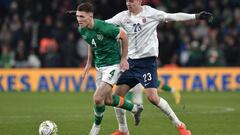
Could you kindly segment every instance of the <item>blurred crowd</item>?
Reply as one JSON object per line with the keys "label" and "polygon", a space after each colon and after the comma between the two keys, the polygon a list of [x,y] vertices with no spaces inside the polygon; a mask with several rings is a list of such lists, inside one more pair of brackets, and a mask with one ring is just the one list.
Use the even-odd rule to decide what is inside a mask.
{"label": "blurred crowd", "polygon": [[[65,14],[66,11],[76,9],[77,4],[88,0],[0,0],[0,68],[21,68],[30,67],[34,68],[45,67],[84,67],[87,56],[87,44],[77,32],[77,26],[76,18]],[[171,13],[181,12],[192,13],[197,13],[204,10],[214,14],[214,20],[211,22],[202,21],[174,22],[160,24],[158,28],[159,48],[159,66],[169,67],[203,67],[240,66],[240,0],[223,0],[219,1],[213,0],[143,0],[143,3],[163,11]],[[95,17],[101,19],[108,19],[121,11],[126,10],[125,0],[93,0],[95,7]]]}

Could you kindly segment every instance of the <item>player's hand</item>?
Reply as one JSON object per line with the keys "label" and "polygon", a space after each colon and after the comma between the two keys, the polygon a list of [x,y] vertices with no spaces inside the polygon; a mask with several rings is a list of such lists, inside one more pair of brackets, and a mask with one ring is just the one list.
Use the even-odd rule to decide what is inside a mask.
{"label": "player's hand", "polygon": [[82,76],[83,80],[84,80],[89,71],[90,67],[91,69],[91,64],[86,64],[85,68],[84,69],[83,75]]}
{"label": "player's hand", "polygon": [[127,60],[128,59],[121,59],[120,66],[121,70],[123,70],[124,71],[129,69],[129,64]]}
{"label": "player's hand", "polygon": [[201,12],[196,14],[196,19],[201,20],[208,20],[206,21],[211,22],[213,19],[213,14],[205,11],[203,11]]}

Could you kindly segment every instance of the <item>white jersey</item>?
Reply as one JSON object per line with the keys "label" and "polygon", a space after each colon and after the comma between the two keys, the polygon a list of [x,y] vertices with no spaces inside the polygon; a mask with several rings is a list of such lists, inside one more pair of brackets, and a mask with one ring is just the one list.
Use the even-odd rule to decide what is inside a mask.
{"label": "white jersey", "polygon": [[165,22],[173,20],[179,21],[177,20],[186,20],[195,19],[195,15],[186,14],[182,13],[181,14],[181,15],[185,14],[183,19],[175,16],[170,16],[172,15],[165,12],[157,10],[149,6],[142,6],[142,10],[139,14],[135,15],[131,13],[128,11],[123,11],[114,16],[113,18],[106,20],[107,22],[115,24],[123,28],[126,32],[128,36],[129,43],[128,52],[128,57],[132,59],[136,59],[154,56],[158,58],[158,51],[159,53],[158,47],[159,43],[158,41],[156,28],[160,22]]}

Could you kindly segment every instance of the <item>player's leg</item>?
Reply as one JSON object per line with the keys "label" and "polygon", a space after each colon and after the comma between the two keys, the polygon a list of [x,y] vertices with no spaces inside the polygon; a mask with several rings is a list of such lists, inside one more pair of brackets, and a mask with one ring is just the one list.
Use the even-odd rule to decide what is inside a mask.
{"label": "player's leg", "polygon": [[[118,92],[112,95],[112,91],[106,94],[105,103],[106,105],[115,107],[122,108],[129,111],[134,112],[136,111],[136,105],[129,101],[124,98],[123,99],[124,95],[128,92],[128,87],[126,88],[124,87],[115,91]],[[102,79],[105,83],[106,82],[112,86],[116,83],[120,75],[120,69],[119,65],[112,65],[114,66],[110,66],[105,70],[103,71],[103,75]]]}
{"label": "player's leg", "polygon": [[[126,116],[126,110],[125,110],[118,108],[114,108],[116,115],[118,123],[118,130],[114,133],[111,135],[127,135],[129,134],[128,129],[127,121]],[[126,99],[131,101],[136,104],[141,104],[143,103],[142,96],[142,87],[140,83],[135,86],[128,92],[127,93],[125,97]],[[126,85],[127,89],[130,89],[128,85]]]}
{"label": "player's leg", "polygon": [[[105,109],[105,105],[118,107],[121,108],[125,109],[134,113],[137,113],[139,109],[138,109],[137,105],[133,105],[131,102],[127,101],[123,98],[117,95],[112,95],[112,85],[115,84],[118,78],[120,71],[119,65],[112,65],[114,66],[110,66],[101,68],[98,69],[97,78],[97,89],[95,93],[94,94],[94,98],[95,108],[94,106],[95,121],[90,132],[90,135],[94,135],[98,134]],[[100,84],[99,86],[99,81],[101,81]]]}
{"label": "player's leg", "polygon": [[[103,115],[104,109],[105,111],[105,106],[101,108],[102,107],[97,107],[95,104],[93,109],[94,111],[94,122],[90,131],[89,135],[91,135],[98,134],[98,133],[100,129],[100,125]],[[102,72],[98,70],[97,69],[96,78],[96,87],[97,87],[96,91],[98,90],[102,81]]]}
{"label": "player's leg", "polygon": [[173,94],[175,101],[176,104],[179,104],[181,100],[181,94],[179,90],[175,89],[172,87],[164,83],[163,81],[159,80],[158,79],[157,85],[158,83],[158,88],[162,89],[162,90],[167,92],[171,92],[171,94]]}
{"label": "player's leg", "polygon": [[[120,78],[118,80],[116,89],[115,90],[115,94],[117,95],[124,96],[130,88],[135,86],[139,82],[135,79],[131,79],[130,75],[132,74],[131,69],[126,71],[120,76]],[[112,133],[112,135],[127,135],[129,134],[128,129],[126,118],[126,111],[122,109],[118,108],[115,108],[116,117],[117,119],[119,129]]]}
{"label": "player's leg", "polygon": [[[127,126],[126,115],[126,111],[120,108],[115,108],[116,118],[117,116],[118,125],[119,129],[115,131],[115,132],[111,134],[113,135],[129,135],[128,127]],[[135,125],[138,125],[140,121],[140,116],[143,109],[142,105],[138,105],[134,104],[135,109],[133,108],[134,109],[130,112],[133,112],[135,121]],[[127,85],[123,84],[122,85],[118,85],[116,88],[115,93],[116,95],[120,95],[120,97],[124,96],[126,94],[123,94],[128,92],[127,91],[131,88]],[[126,91],[123,93],[122,91]]]}
{"label": "player's leg", "polygon": [[[105,109],[105,100],[112,92],[112,85],[115,84],[116,81],[119,73],[119,69],[117,65],[112,66],[97,68],[96,83],[97,89],[94,94],[94,113],[95,117],[93,125],[90,131],[89,135],[97,135],[100,129],[100,125],[102,120]],[[109,73],[112,71],[118,71],[113,74]]]}
{"label": "player's leg", "polygon": [[[126,115],[126,110],[119,108],[114,107],[114,109],[116,116],[118,124],[118,130],[117,130],[113,133],[110,135],[129,135],[129,132],[127,124]],[[127,99],[131,101],[133,99],[130,97],[129,96],[132,96],[132,94],[130,95],[129,92],[126,91],[130,89],[131,88],[127,85],[122,85],[121,87],[117,86],[116,85],[115,93],[113,94],[120,95],[125,95],[126,93],[126,99]],[[116,90],[118,89],[123,89],[121,90]],[[125,92],[123,91],[126,90]]]}
{"label": "player's leg", "polygon": [[191,132],[190,131],[186,129],[185,125],[180,121],[166,100],[158,96],[157,91],[157,89],[155,88],[147,88],[146,90],[146,94],[149,101],[154,105],[160,109],[172,122],[178,129],[179,133],[182,135],[191,135]]}
{"label": "player's leg", "polygon": [[141,84],[140,83],[138,84],[131,89],[130,90],[126,95],[125,97],[126,99],[131,101],[136,104],[143,104],[142,94],[142,90],[143,88]]}
{"label": "player's leg", "polygon": [[133,103],[138,104],[143,104],[142,89],[143,89],[141,83],[139,83],[131,89],[133,93],[133,100],[132,98]]}
{"label": "player's leg", "polygon": [[[145,67],[144,71],[142,72],[143,74],[141,79],[139,75],[139,80],[141,83],[145,88],[145,92],[149,101],[154,105],[160,109],[172,122],[178,129],[178,130],[181,135],[191,135],[190,131],[186,130],[182,123],[178,118],[168,103],[165,99],[159,97],[157,91],[157,79],[158,81],[157,72],[157,66],[156,61],[152,61],[150,58],[150,60],[145,62],[145,63],[149,62],[148,66],[149,65],[153,65],[154,66]],[[141,70],[140,68],[139,70]],[[151,63],[153,64],[150,64]]]}
{"label": "player's leg", "polygon": [[110,91],[111,93],[112,88],[111,85],[107,84],[107,83],[102,81],[100,84],[100,85],[95,92],[93,97],[94,103],[94,117],[95,115],[94,123],[90,131],[89,135],[97,135],[100,129],[100,125],[104,114],[105,108],[104,99],[105,101],[106,96]]}

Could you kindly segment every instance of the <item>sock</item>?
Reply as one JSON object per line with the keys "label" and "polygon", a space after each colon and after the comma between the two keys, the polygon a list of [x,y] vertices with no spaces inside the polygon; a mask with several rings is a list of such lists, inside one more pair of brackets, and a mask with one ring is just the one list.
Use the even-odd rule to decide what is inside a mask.
{"label": "sock", "polygon": [[100,125],[96,125],[95,122],[92,126],[91,130],[90,131],[89,135],[94,135],[98,134],[100,129]]}
{"label": "sock", "polygon": [[175,89],[173,88],[172,87],[170,92],[173,93],[175,92]]}
{"label": "sock", "polygon": [[133,100],[133,93],[134,92],[130,91],[126,94],[125,99],[131,101]]}
{"label": "sock", "polygon": [[132,88],[133,96],[133,101],[132,99],[133,103],[138,104],[143,104],[142,91],[142,87],[140,83],[138,84],[134,87]]}
{"label": "sock", "polygon": [[167,102],[167,101],[162,98],[160,98],[160,101],[158,105],[157,105],[163,112],[172,122],[177,128],[181,123],[179,119],[178,119],[176,115],[171,108]]}
{"label": "sock", "polygon": [[157,87],[161,87],[161,81],[159,80],[157,80]]}
{"label": "sock", "polygon": [[114,107],[115,112],[117,119],[118,123],[119,131],[124,132],[128,131],[128,129],[126,117],[126,110],[122,110],[124,109]]}
{"label": "sock", "polygon": [[172,88],[159,80],[157,82],[157,86],[161,88],[163,90],[168,92],[172,92]]}
{"label": "sock", "polygon": [[171,90],[173,89],[169,86],[165,84],[162,86],[162,88],[164,91],[173,92]]}
{"label": "sock", "polygon": [[95,125],[100,125],[104,114],[105,109],[105,105],[101,105],[99,106],[95,105],[94,108],[95,121]]}
{"label": "sock", "polygon": [[132,111],[133,107],[134,109],[134,104],[128,100],[125,99],[119,96],[115,95],[111,96],[113,97],[113,102],[111,106],[112,106],[125,109],[125,110]]}

